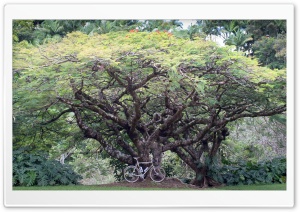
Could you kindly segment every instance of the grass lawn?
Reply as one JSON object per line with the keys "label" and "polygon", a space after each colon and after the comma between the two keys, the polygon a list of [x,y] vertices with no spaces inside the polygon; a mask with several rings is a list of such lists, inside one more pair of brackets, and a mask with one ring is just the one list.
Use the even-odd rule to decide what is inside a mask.
{"label": "grass lawn", "polygon": [[25,187],[21,186],[13,187],[13,190],[192,190],[189,188],[146,188],[132,187],[118,186],[108,187],[93,185],[75,185],[73,186],[37,186]]}
{"label": "grass lawn", "polygon": [[[73,185],[75,186],[42,186],[20,187],[13,187],[13,190],[194,190],[196,189],[184,188],[138,188],[136,187],[132,188],[123,186],[117,187],[105,187],[93,185],[94,186],[77,185]],[[266,185],[248,185],[230,186],[226,186],[222,187],[205,189],[206,190],[212,191],[217,190],[286,190],[286,184],[268,184]]]}
{"label": "grass lawn", "polygon": [[251,185],[243,185],[231,186],[227,186],[216,188],[208,189],[211,190],[286,190],[286,185],[285,183],[283,184],[275,184]]}

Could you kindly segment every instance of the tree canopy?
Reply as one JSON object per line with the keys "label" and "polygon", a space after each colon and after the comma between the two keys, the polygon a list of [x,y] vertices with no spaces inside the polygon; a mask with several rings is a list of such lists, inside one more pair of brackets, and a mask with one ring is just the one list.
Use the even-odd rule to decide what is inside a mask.
{"label": "tree canopy", "polygon": [[17,121],[20,114],[30,111],[36,118],[35,124],[41,126],[59,121],[61,127],[77,125],[84,136],[98,141],[108,154],[122,162],[133,164],[133,157],[140,156],[142,161],[148,161],[151,153],[160,164],[161,153],[169,150],[175,152],[198,174],[197,179],[203,187],[205,181],[205,158],[211,158],[216,154],[221,142],[228,134],[226,127],[227,123],[246,117],[269,116],[282,113],[286,110],[285,70],[270,69],[258,66],[258,61],[245,57],[242,53],[232,51],[232,47],[220,47],[213,43],[197,38],[191,39],[177,38],[167,31],[143,32],[133,29],[128,32],[116,32],[89,35],[73,31],[60,40],[50,40],[43,45],[35,46],[25,41],[15,44],[13,53],[14,89],[14,116]]}

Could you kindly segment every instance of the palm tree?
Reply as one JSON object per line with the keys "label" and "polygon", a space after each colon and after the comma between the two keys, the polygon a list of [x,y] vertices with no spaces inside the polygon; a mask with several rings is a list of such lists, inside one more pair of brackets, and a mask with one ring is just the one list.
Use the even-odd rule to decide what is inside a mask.
{"label": "palm tree", "polygon": [[57,35],[64,35],[64,27],[61,22],[62,21],[56,20],[44,20],[40,26],[37,26],[37,30],[45,34],[46,35],[45,38],[48,35],[52,36]]}
{"label": "palm tree", "polygon": [[232,34],[226,39],[224,41],[226,45],[234,45],[236,47],[236,51],[240,51],[245,49],[245,44],[248,42],[252,41],[254,39],[250,36],[252,35],[247,34],[242,30],[238,29],[234,34]]}
{"label": "palm tree", "polygon": [[110,33],[108,32],[116,31],[117,28],[116,21],[103,20],[95,22],[97,28],[97,32],[101,34]]}
{"label": "palm tree", "polygon": [[81,29],[81,31],[87,34],[91,34],[96,33],[94,32],[101,34],[105,34],[114,31],[118,31],[117,28],[116,21],[106,20],[96,20],[94,21],[90,21],[86,22],[84,26]]}
{"label": "palm tree", "polygon": [[188,27],[187,32],[189,36],[190,40],[194,40],[194,35],[195,37],[198,33],[198,35],[200,34],[201,26],[197,25],[192,25],[192,24]]}
{"label": "palm tree", "polygon": [[62,20],[61,23],[64,28],[66,32],[71,32],[80,30],[85,24],[87,22],[84,20]]}
{"label": "palm tree", "polygon": [[223,26],[220,31],[223,36],[224,39],[227,39],[233,32],[234,34],[239,30],[240,26],[239,26],[237,21],[227,21],[229,22],[224,22]]}
{"label": "palm tree", "polygon": [[174,29],[180,27],[180,28],[182,27],[182,23],[178,20],[147,20],[142,23],[142,25],[138,28],[142,31],[146,31],[151,32],[156,30],[160,30],[161,31],[165,30],[170,31],[168,30]]}
{"label": "palm tree", "polygon": [[63,36],[66,34],[65,31],[64,27],[61,22],[62,21],[56,20],[46,20],[39,24],[37,25],[33,33],[34,33],[34,38],[33,43],[38,44],[39,44],[48,40],[54,38],[58,40]]}

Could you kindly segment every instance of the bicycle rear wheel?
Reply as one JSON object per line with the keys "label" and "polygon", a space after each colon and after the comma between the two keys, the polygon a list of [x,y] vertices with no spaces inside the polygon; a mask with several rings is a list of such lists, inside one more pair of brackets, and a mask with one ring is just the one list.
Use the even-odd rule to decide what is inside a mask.
{"label": "bicycle rear wheel", "polygon": [[153,167],[150,171],[150,177],[153,181],[158,182],[162,182],[165,178],[166,174],[164,169],[160,167]]}
{"label": "bicycle rear wheel", "polygon": [[137,181],[139,177],[139,173],[137,168],[134,166],[129,166],[125,168],[124,173],[124,177],[126,181],[131,182],[135,182]]}

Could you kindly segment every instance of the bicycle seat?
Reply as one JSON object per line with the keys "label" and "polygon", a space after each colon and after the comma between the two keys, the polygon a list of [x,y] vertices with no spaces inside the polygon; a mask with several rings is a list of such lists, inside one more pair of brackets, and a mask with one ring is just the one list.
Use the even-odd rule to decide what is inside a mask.
{"label": "bicycle seat", "polygon": [[136,160],[138,160],[139,157],[132,157]]}

